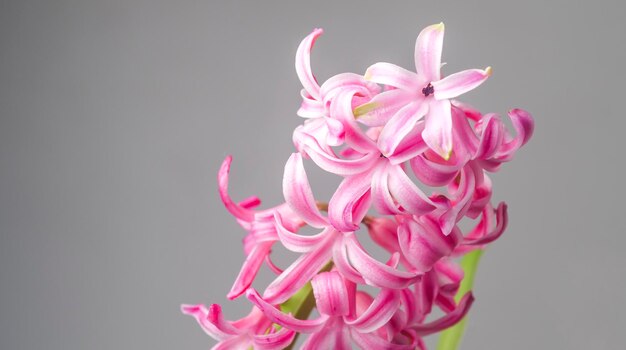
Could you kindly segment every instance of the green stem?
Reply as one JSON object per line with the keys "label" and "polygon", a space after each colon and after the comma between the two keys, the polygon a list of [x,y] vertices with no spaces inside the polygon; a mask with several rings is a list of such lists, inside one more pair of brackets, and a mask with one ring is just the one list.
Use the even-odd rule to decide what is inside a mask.
{"label": "green stem", "polygon": [[[465,255],[461,261],[461,266],[464,270],[465,274],[455,298],[456,302],[458,303],[462,296],[472,290],[475,276],[479,261],[483,253],[483,250],[476,250]],[[442,332],[439,339],[437,350],[455,350],[459,347],[465,328],[467,320],[467,315],[458,323],[452,327]]]}
{"label": "green stem", "polygon": [[[311,283],[309,282],[304,286],[290,298],[280,305],[281,311],[285,313],[291,313],[295,318],[303,320],[308,318],[316,304]],[[330,271],[333,266],[333,262],[331,261],[324,266],[319,272],[325,272]],[[284,350],[291,350],[295,345],[299,333],[296,333],[293,342]]]}

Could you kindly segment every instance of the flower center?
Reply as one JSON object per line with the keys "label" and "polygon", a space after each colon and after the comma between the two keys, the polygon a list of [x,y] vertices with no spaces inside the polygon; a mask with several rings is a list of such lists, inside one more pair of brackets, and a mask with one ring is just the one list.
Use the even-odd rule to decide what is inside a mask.
{"label": "flower center", "polygon": [[435,93],[434,92],[434,88],[430,82],[427,86],[422,89],[422,93],[427,97],[431,94]]}

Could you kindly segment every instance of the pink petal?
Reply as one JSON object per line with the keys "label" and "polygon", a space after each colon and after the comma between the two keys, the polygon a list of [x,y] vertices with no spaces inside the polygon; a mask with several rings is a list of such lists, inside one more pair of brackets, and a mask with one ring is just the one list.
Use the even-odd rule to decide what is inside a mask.
{"label": "pink petal", "polygon": [[[382,338],[374,333],[360,333],[356,331],[351,331],[352,338],[357,345],[362,349],[367,350],[378,350],[382,349],[395,350],[411,350],[416,349],[416,343],[408,344],[397,344],[391,343],[385,339]],[[422,350],[422,347],[417,349]]]}
{"label": "pink petal", "polygon": [[276,225],[276,229],[279,239],[285,248],[294,252],[303,253],[309,252],[315,249],[327,236],[332,228],[326,228],[321,232],[315,235],[310,236],[298,234],[287,229],[283,224],[282,217],[277,212],[275,215]]}
{"label": "pink petal", "polygon": [[466,240],[461,244],[466,245],[478,246],[487,244],[492,242],[498,239],[504,232],[508,224],[508,220],[507,205],[503,202],[499,204],[496,213],[496,227],[480,238],[472,240]]}
{"label": "pink petal", "polygon": [[320,100],[320,88],[311,70],[310,59],[310,53],[313,46],[318,37],[323,33],[323,29],[317,28],[302,41],[297,50],[296,57],[295,66],[297,74],[305,90],[315,99]]}
{"label": "pink petal", "polygon": [[286,348],[295,339],[296,332],[287,328],[281,328],[279,331],[267,334],[261,335],[254,335],[253,339],[254,345],[254,350],[280,350]]}
{"label": "pink petal", "polygon": [[473,69],[466,70],[452,74],[440,80],[431,83],[434,88],[434,97],[438,100],[452,99],[472,90],[482,84],[491,74],[491,68],[487,67],[485,70]]}
{"label": "pink petal", "polygon": [[498,153],[498,160],[503,161],[508,161],[512,158],[516,150],[523,146],[532,136],[534,129],[534,121],[530,113],[521,109],[513,109],[508,114],[511,119],[514,128],[517,134],[515,137],[508,136],[506,142]]}
{"label": "pink petal", "polygon": [[251,340],[249,336],[245,335],[240,336],[231,338],[221,341],[213,347],[212,346],[211,350],[222,350],[243,349],[248,349],[251,345]]}
{"label": "pink petal", "polygon": [[415,63],[417,72],[424,81],[429,82],[438,81],[440,77],[441,59],[444,34],[444,23],[440,23],[426,27],[420,33],[416,41],[415,52]]}
{"label": "pink petal", "polygon": [[487,114],[482,121],[482,133],[480,136],[480,142],[474,158],[483,158],[487,159],[492,158],[501,147],[505,134],[504,125],[498,116],[494,114]]}
{"label": "pink petal", "polygon": [[452,151],[452,125],[451,106],[449,100],[444,100],[438,101],[433,99],[429,99],[429,110],[426,119],[426,124],[422,136],[427,145],[444,159],[449,159]]}
{"label": "pink petal", "polygon": [[412,169],[415,175],[420,181],[429,186],[442,186],[446,185],[456,178],[460,170],[459,165],[455,164],[441,163],[428,159],[425,155],[420,155],[410,160],[411,169]]}
{"label": "pink petal", "polygon": [[301,91],[302,102],[296,114],[301,117],[306,118],[317,118],[325,115],[325,111],[324,106],[322,102],[315,99],[303,88]]}
{"label": "pink petal", "polygon": [[290,297],[302,287],[326,265],[330,259],[332,254],[332,246],[337,237],[336,232],[329,232],[324,239],[315,249],[308,253],[303,254],[297,259],[265,289],[264,298],[271,303],[282,303]]}
{"label": "pink petal", "polygon": [[376,170],[373,176],[371,184],[371,190],[374,208],[381,214],[385,215],[390,214],[392,215],[401,213],[397,204],[391,194],[389,188],[389,172],[388,170],[389,164],[384,164]]}
{"label": "pink petal", "polygon": [[363,277],[368,284],[381,288],[400,289],[405,288],[414,283],[419,278],[419,274],[398,270],[376,260],[370,256],[361,248],[353,234],[346,235],[345,243],[349,259],[352,265]]}
{"label": "pink petal", "polygon": [[335,118],[342,122],[345,132],[345,139],[348,144],[357,151],[365,153],[377,150],[376,144],[362,131],[355,121],[352,109],[352,100],[357,90],[349,88],[345,88],[332,102],[330,108],[330,114],[332,118]]}
{"label": "pink petal", "polygon": [[371,168],[374,163],[378,161],[379,156],[374,153],[368,153],[363,155],[359,158],[353,159],[344,159],[338,158],[335,154],[324,149],[315,138],[308,134],[295,130],[294,137],[300,145],[304,145],[304,149],[307,155],[321,168],[331,173],[344,176],[348,176],[361,173]]}
{"label": "pink petal", "polygon": [[279,310],[266,300],[259,295],[257,291],[253,289],[249,289],[246,293],[246,297],[262,311],[269,320],[297,332],[308,333],[314,332],[322,328],[329,317],[323,315],[316,319],[310,320],[299,320],[290,315],[285,314]]}
{"label": "pink petal", "polygon": [[361,284],[365,284],[365,281],[361,275],[351,264],[348,257],[347,253],[346,246],[343,242],[346,238],[342,238],[342,241],[333,245],[333,262],[337,270],[347,279],[355,283]]}
{"label": "pink petal", "polygon": [[378,139],[378,147],[384,156],[388,157],[393,154],[396,148],[415,127],[418,121],[428,112],[427,105],[421,98],[419,100],[409,103],[398,111],[389,121],[384,127],[381,132]]}
{"label": "pink petal", "polygon": [[388,167],[389,175],[389,186],[390,192],[395,199],[402,207],[405,212],[417,215],[424,215],[436,209],[435,205],[413,182],[406,174],[400,165],[391,165]]}
{"label": "pink petal", "polygon": [[297,153],[293,153],[287,162],[285,166],[283,181],[283,193],[286,201],[290,208],[295,212],[309,225],[318,228],[322,228],[327,225],[327,221],[318,210],[303,164],[301,155]]}
{"label": "pink petal", "polygon": [[324,328],[310,335],[302,346],[301,350],[318,350],[322,349],[351,350],[352,348],[350,341],[350,336],[349,329],[340,323],[338,319],[331,319],[325,326]]}
{"label": "pink petal", "polygon": [[461,320],[462,320],[469,310],[474,300],[472,293],[468,291],[460,301],[455,310],[436,320],[429,323],[412,326],[411,329],[415,331],[420,336],[424,336],[442,331],[443,330],[452,326]]}
{"label": "pink petal", "polygon": [[348,314],[349,310],[348,292],[343,278],[339,272],[333,271],[329,272],[322,272],[315,276],[311,281],[316,302],[316,306],[320,314],[331,316],[343,316]]}
{"label": "pink petal", "polygon": [[346,177],[340,184],[329,202],[328,215],[330,222],[336,229],[342,232],[348,232],[358,229],[358,225],[353,214],[364,196],[368,196],[370,190],[373,173],[378,166],[374,166],[373,168],[366,172],[356,175]]}
{"label": "pink petal", "polygon": [[371,66],[366,70],[365,79],[372,81],[379,84],[387,85],[406,90],[418,90],[418,87],[421,83],[416,73],[407,70],[394,64],[384,62],[380,62]]}
{"label": "pink petal", "polygon": [[212,304],[208,310],[204,305],[182,305],[181,308],[182,313],[194,317],[203,330],[211,337],[217,340],[223,340],[237,335],[242,333],[242,331],[233,326],[230,322],[224,320],[221,308],[218,304]]}
{"label": "pink petal", "polygon": [[352,73],[340,73],[328,79],[321,87],[320,92],[324,99],[325,103],[329,103],[339,93],[347,89],[352,89],[356,88],[361,94],[367,96],[376,94],[380,92],[380,88],[377,84],[365,80],[363,76]]}
{"label": "pink petal", "polygon": [[345,323],[360,333],[369,333],[380,328],[387,323],[396,312],[400,305],[400,295],[399,291],[387,289],[383,289],[366,310],[354,320],[345,319]]}
{"label": "pink petal", "polygon": [[236,204],[231,198],[228,193],[229,173],[232,160],[232,156],[227,156],[223,162],[218,173],[218,182],[219,194],[223,203],[228,211],[239,220],[248,221],[252,221],[254,217],[254,212],[246,209]]}
{"label": "pink petal", "polygon": [[414,92],[399,89],[395,89],[382,92],[374,96],[370,101],[355,108],[353,112],[358,121],[368,126],[384,126],[393,115],[408,103],[415,99],[416,95]]}
{"label": "pink petal", "polygon": [[274,241],[265,241],[257,244],[247,256],[239,273],[231,289],[226,297],[232,300],[238,297],[246,291],[251,285],[265,259],[269,254]]}
{"label": "pink petal", "polygon": [[428,146],[424,141],[421,135],[425,127],[425,121],[422,119],[416,123],[414,127],[395,148],[392,154],[387,157],[391,164],[401,164],[414,158],[428,150]]}
{"label": "pink petal", "polygon": [[432,219],[425,216],[417,218],[404,220],[400,225],[398,231],[398,238],[400,246],[405,257],[417,271],[423,273],[429,271],[436,262],[442,258],[451,254],[454,249],[460,242],[462,235],[458,230],[454,230],[452,234],[446,236],[438,224]]}

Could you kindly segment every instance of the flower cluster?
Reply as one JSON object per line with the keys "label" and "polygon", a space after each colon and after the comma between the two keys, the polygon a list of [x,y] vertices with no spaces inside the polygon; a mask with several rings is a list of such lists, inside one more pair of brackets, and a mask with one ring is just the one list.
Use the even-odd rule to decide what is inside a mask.
{"label": "flower cluster", "polygon": [[[296,150],[285,164],[283,187],[285,203],[269,209],[257,210],[260,200],[254,196],[237,203],[228,195],[228,180],[231,158],[225,159],[218,176],[220,196],[227,209],[248,233],[243,241],[246,259],[227,298],[234,299],[244,295],[253,305],[250,315],[233,322],[224,319],[219,305],[182,305],[183,312],[194,317],[205,331],[218,342],[214,349],[282,349],[291,347],[297,334],[307,334],[303,349],[350,349],[353,343],[364,349],[407,349],[424,348],[423,337],[451,326],[464,317],[474,300],[471,292],[455,300],[464,272],[453,258],[481,248],[501,236],[507,225],[507,206],[503,203],[491,205],[492,185],[487,173],[497,171],[533,135],[533,118],[520,108],[507,113],[516,132],[511,134],[498,114],[484,114],[454,99],[484,83],[492,69],[470,69],[442,77],[440,70],[444,25],[439,24],[426,27],[418,36],[415,49],[416,73],[389,63],[375,63],[362,75],[351,73],[337,74],[320,85],[311,71],[310,52],[322,29],[316,29],[301,42],[296,55],[296,71],[303,86],[301,107],[296,113],[306,121],[294,130],[293,139]],[[306,158],[322,169],[344,178],[328,202],[316,201],[302,163]],[[318,316],[311,319],[285,312],[281,307],[301,297],[309,288]],[[270,254],[276,243],[300,256],[283,270],[272,262]],[[264,263],[278,276],[260,293],[250,286]],[[386,262],[373,258],[360,243],[368,237],[390,254]],[[463,233],[458,224],[464,217],[476,220],[475,228]],[[298,232],[306,225],[320,231],[308,236]],[[432,310],[441,309],[443,316],[433,319]]]}

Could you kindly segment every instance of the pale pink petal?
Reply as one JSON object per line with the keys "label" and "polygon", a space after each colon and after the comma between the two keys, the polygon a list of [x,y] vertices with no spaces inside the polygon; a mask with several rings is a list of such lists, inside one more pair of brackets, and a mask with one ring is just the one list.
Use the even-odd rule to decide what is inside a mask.
{"label": "pale pink petal", "polygon": [[394,64],[384,62],[379,62],[367,68],[364,78],[379,84],[387,85],[406,90],[413,90],[417,91],[419,86],[422,82],[418,78],[417,74]]}
{"label": "pale pink petal", "polygon": [[345,243],[349,259],[352,265],[363,277],[368,284],[381,288],[400,289],[405,288],[414,283],[419,278],[419,274],[398,270],[376,260],[367,254],[358,243],[353,233],[346,236]]}
{"label": "pale pink petal", "polygon": [[350,262],[347,254],[346,245],[342,243],[345,238],[342,238],[342,241],[334,244],[333,249],[333,262],[336,269],[347,279],[355,283],[361,284],[365,284],[365,281],[359,272],[352,266]]}
{"label": "pale pink petal", "polygon": [[340,121],[343,125],[345,132],[345,142],[357,151],[365,153],[368,152],[376,151],[376,145],[360,128],[355,121],[352,109],[352,100],[356,90],[349,88],[345,88],[332,102],[330,108],[330,116]]}
{"label": "pale pink petal", "polygon": [[241,350],[250,348],[252,341],[249,336],[245,335],[240,335],[242,336],[233,337],[222,341],[216,344],[211,350],[224,350],[241,349]]}
{"label": "pale pink petal", "polygon": [[380,87],[375,83],[365,80],[363,76],[352,73],[340,73],[328,79],[321,87],[320,92],[326,104],[330,102],[339,93],[347,89],[352,89],[356,88],[359,94],[369,98],[370,95],[374,95],[380,92]]}
{"label": "pale pink petal", "polygon": [[308,134],[296,131],[294,134],[294,139],[297,139],[300,144],[304,146],[305,153],[321,168],[331,173],[344,176],[348,176],[361,173],[371,168],[374,163],[378,161],[379,156],[374,153],[368,153],[363,155],[359,158],[353,159],[342,159],[324,149],[315,138]]}
{"label": "pale pink petal", "polygon": [[227,298],[232,300],[238,297],[248,289],[254,280],[259,270],[265,259],[269,254],[274,241],[265,241],[257,244],[246,257],[242,267],[231,289],[227,295]]}
{"label": "pale pink petal", "polygon": [[251,288],[246,293],[246,297],[265,314],[266,317],[272,321],[282,326],[297,332],[308,333],[314,332],[322,328],[327,320],[328,316],[323,315],[316,319],[308,320],[299,320],[290,315],[285,314],[279,310],[266,300],[259,295],[257,291]]}
{"label": "pale pink petal", "polygon": [[416,325],[411,327],[420,337],[439,332],[454,325],[458,322],[462,320],[469,310],[474,300],[472,293],[468,291],[460,301],[455,310],[434,321],[429,323]]}
{"label": "pale pink petal", "polygon": [[182,313],[194,317],[200,326],[208,335],[217,340],[223,340],[242,333],[243,331],[235,327],[228,321],[224,320],[221,308],[218,304],[212,304],[208,310],[204,305],[198,304],[200,305],[182,305],[181,308]]}
{"label": "pale pink petal", "polygon": [[444,159],[449,159],[452,151],[452,125],[451,106],[449,100],[442,100],[438,101],[430,98],[429,103],[429,110],[426,117],[426,124],[422,136],[427,145]]}
{"label": "pale pink petal", "polygon": [[436,209],[435,205],[413,182],[406,174],[400,165],[391,165],[387,168],[389,172],[389,186],[390,192],[393,197],[401,206],[404,211],[416,215],[424,215]]}
{"label": "pale pink petal", "polygon": [[324,239],[315,249],[308,253],[303,254],[297,259],[265,289],[264,298],[271,303],[282,303],[290,297],[302,287],[328,263],[332,255],[332,246],[337,237],[336,232],[329,232]]}
{"label": "pale pink petal", "polygon": [[332,228],[326,228],[320,233],[310,236],[298,234],[289,230],[284,226],[282,218],[277,212],[275,215],[277,236],[284,247],[294,252],[303,253],[309,252],[315,249],[327,236]]}
{"label": "pale pink petal", "polygon": [[414,92],[398,89],[394,89],[392,90],[385,91],[376,95],[368,102],[356,107],[353,112],[356,119],[360,122],[368,126],[374,127],[377,126],[384,126],[393,116],[396,112],[419,96]]}
{"label": "pale pink petal", "polygon": [[387,323],[396,312],[400,305],[400,292],[395,290],[383,289],[366,310],[355,319],[351,320],[346,318],[344,322],[352,328],[361,333],[369,333],[380,328]]}
{"label": "pale pink petal", "polygon": [[222,201],[228,211],[239,220],[248,221],[252,221],[254,217],[254,212],[250,210],[244,208],[240,206],[232,200],[228,193],[229,175],[230,168],[232,161],[232,156],[227,156],[223,162],[218,173],[218,182],[219,194]]}
{"label": "pale pink petal", "polygon": [[414,174],[420,181],[429,186],[442,186],[446,185],[456,178],[460,169],[459,165],[454,163],[442,163],[430,160],[424,155],[420,155],[410,160],[410,164]]}
{"label": "pale pink petal", "polygon": [[416,41],[415,52],[415,63],[417,72],[421,79],[427,83],[439,80],[440,78],[441,59],[444,35],[444,23],[438,23],[440,24],[430,25],[421,31]]}
{"label": "pale pink petal", "polygon": [[316,307],[320,314],[331,316],[344,316],[348,314],[349,310],[348,292],[343,278],[339,272],[335,271],[323,272],[315,276],[311,281],[312,286],[316,302]]}
{"label": "pale pink petal", "polygon": [[342,232],[355,231],[358,227],[358,223],[353,215],[356,207],[360,204],[360,200],[369,193],[373,174],[377,167],[377,165],[368,171],[363,173],[347,177],[342,181],[333,195],[329,202],[328,215],[330,222],[336,229]]}
{"label": "pale pink petal", "polygon": [[297,74],[305,90],[315,99],[320,100],[320,87],[311,70],[310,59],[310,53],[313,46],[318,37],[323,33],[323,29],[317,28],[302,41],[297,50],[296,55],[295,66]]}
{"label": "pale pink petal", "polygon": [[325,115],[325,111],[324,106],[322,102],[315,99],[303,88],[301,91],[302,102],[296,114],[301,117],[306,118],[317,118]]}
{"label": "pale pink petal", "polygon": [[327,225],[327,221],[318,210],[302,161],[302,156],[297,153],[293,153],[287,162],[285,166],[283,181],[283,193],[286,201],[292,210],[296,213],[308,224],[313,227],[322,228]]}
{"label": "pale pink petal", "polygon": [[389,172],[388,170],[389,164],[384,164],[376,170],[373,176],[371,184],[372,202],[375,209],[381,214],[386,215],[391,214],[391,215],[400,213],[398,206],[390,192],[388,183],[389,181]]}
{"label": "pale pink petal", "polygon": [[485,70],[477,69],[472,69],[466,70],[452,74],[440,80],[431,82],[434,89],[434,97],[438,100],[452,99],[472,90],[482,84],[491,74],[491,68],[487,67]]}
{"label": "pale pink petal", "polygon": [[428,105],[420,98],[419,100],[409,103],[398,111],[389,121],[384,127],[381,132],[378,139],[378,147],[383,155],[387,157],[393,154],[397,147],[405,138],[408,135],[414,130],[418,121],[424,117],[428,110]]}
{"label": "pale pink petal", "polygon": [[280,350],[286,348],[295,339],[296,332],[287,328],[283,327],[279,331],[267,334],[260,335],[258,334],[253,337],[254,346],[254,350]]}

